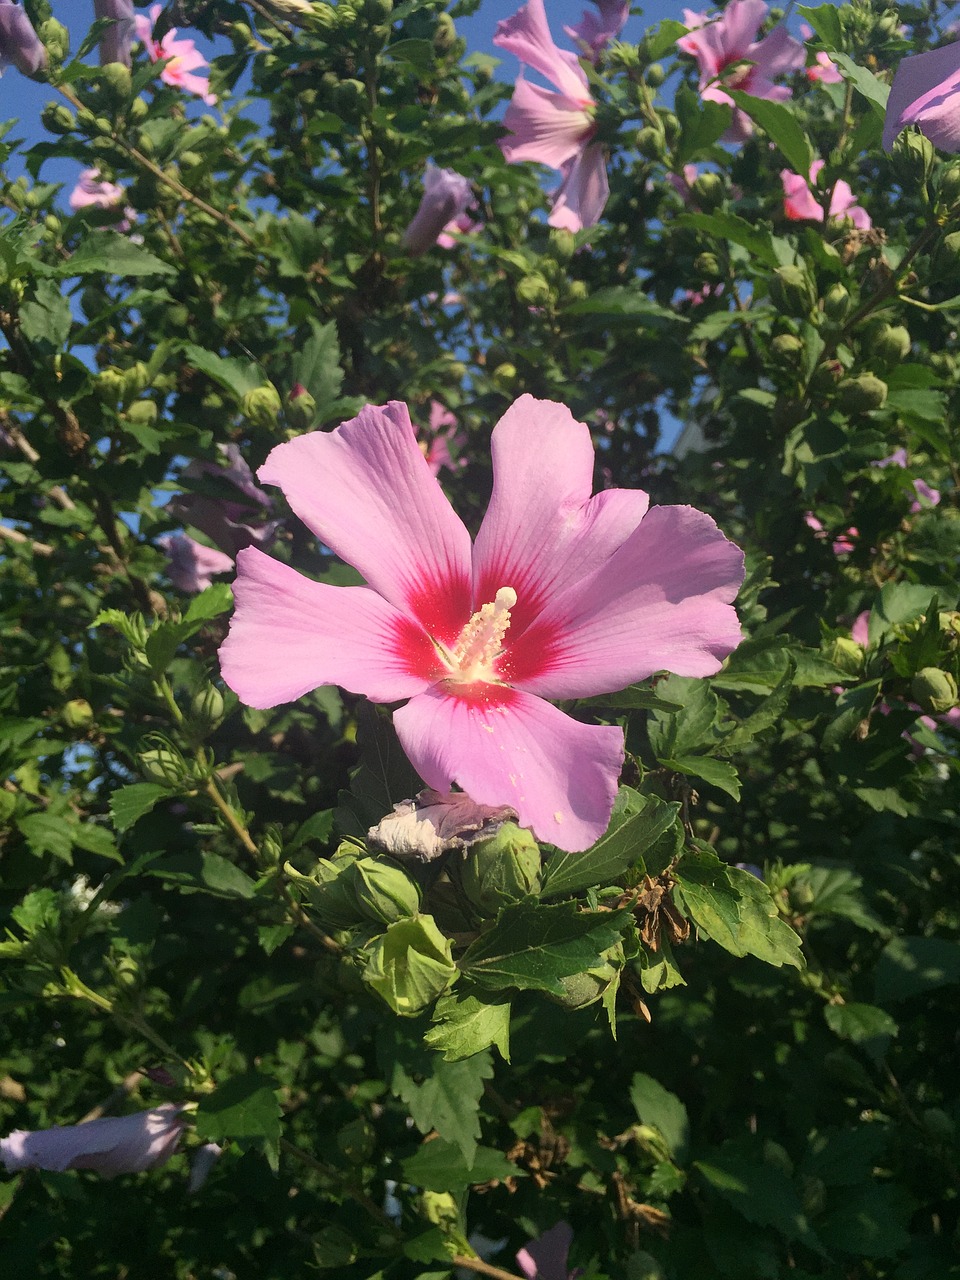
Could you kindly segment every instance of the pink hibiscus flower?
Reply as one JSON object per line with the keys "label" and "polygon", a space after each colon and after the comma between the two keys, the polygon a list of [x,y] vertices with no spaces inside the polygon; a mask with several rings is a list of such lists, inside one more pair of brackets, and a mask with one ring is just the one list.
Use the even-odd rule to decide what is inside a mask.
{"label": "pink hibiscus flower", "polygon": [[594,116],[596,104],[589,90],[587,76],[574,53],[558,49],[551,36],[542,0],[529,0],[513,17],[499,22],[492,43],[515,54],[521,62],[544,75],[556,88],[557,92],[529,83],[521,72],[503,122],[513,135],[499,142],[507,162],[538,161],[562,172],[563,178],[548,219],[550,225],[576,231],[598,223],[609,194],[604,157],[600,145],[591,143],[596,131]]}
{"label": "pink hibiscus flower", "polygon": [[960,152],[960,41],[903,59],[897,67],[887,104],[882,141],[884,150],[890,151],[898,134],[909,125],[915,125],[937,147],[948,152]]}
{"label": "pink hibiscus flower", "polygon": [[[784,190],[784,212],[787,219],[824,222],[824,210],[813,194],[812,186],[816,184],[817,177],[824,166],[824,160],[815,160],[811,167],[808,180],[789,170],[782,170],[780,175]],[[873,225],[868,212],[858,205],[849,184],[839,179],[832,189],[829,206],[829,218],[840,220],[847,219],[858,229],[867,230]]]}
{"label": "pink hibiscus flower", "polygon": [[221,551],[201,543],[185,534],[166,534],[157,539],[157,545],[166,552],[168,559],[167,574],[175,586],[183,592],[193,594],[204,590],[211,585],[215,576],[232,571],[234,564],[233,558]]}
{"label": "pink hibiscus flower", "polygon": [[467,206],[473,202],[473,191],[469,180],[456,172],[427,164],[423,178],[424,193],[416,214],[403,233],[402,244],[407,254],[412,257],[421,256],[436,244],[451,248],[454,242],[449,234],[450,230],[459,230],[458,219],[465,217]]}
{"label": "pink hibiscus flower", "polygon": [[[125,190],[121,185],[104,180],[97,168],[82,170],[76,185],[70,193],[68,202],[71,209],[75,211],[87,207],[106,209],[114,208],[124,200]],[[123,219],[115,225],[120,232],[128,232],[134,224],[136,213],[130,206],[125,206]]]}
{"label": "pink hibiscus flower", "polygon": [[209,78],[193,73],[209,65],[191,39],[177,39],[177,28],[171,28],[158,43],[153,37],[153,29],[161,12],[162,5],[154,4],[149,11],[149,17],[139,13],[135,17],[136,34],[144,45],[152,62],[167,60],[160,73],[161,80],[167,84],[198,96],[210,106],[217,102],[216,96],[209,91]]}
{"label": "pink hibiscus flower", "polygon": [[[790,97],[790,90],[785,86],[772,84],[774,77],[788,74],[803,67],[806,55],[803,44],[791,37],[782,23],[760,41],[755,38],[769,10],[763,0],[732,0],[719,16],[708,23],[702,14],[684,11],[685,22],[692,30],[677,40],[677,46],[697,60],[700,72],[699,88],[703,99],[734,105],[725,88],[738,89],[759,98],[782,101]],[[731,141],[742,141],[753,132],[752,120],[736,108],[727,138]]]}
{"label": "pink hibiscus flower", "polygon": [[568,1266],[568,1253],[573,1240],[573,1229],[565,1222],[560,1222],[538,1237],[529,1241],[516,1255],[517,1262],[526,1280],[574,1280],[582,1273],[578,1270],[571,1271]]}
{"label": "pink hibiscus flower", "polygon": [[629,16],[630,5],[629,0],[594,0],[596,10],[585,10],[582,14],[580,22],[573,26],[565,26],[564,31],[578,46],[590,61],[595,62],[606,45],[620,34]]}
{"label": "pink hibiscus flower", "polygon": [[149,1110],[121,1117],[107,1117],[72,1126],[60,1126],[38,1131],[17,1130],[0,1141],[0,1159],[10,1174],[24,1169],[42,1169],[60,1172],[70,1169],[89,1169],[108,1177],[123,1173],[137,1173],[161,1167],[172,1156],[180,1139],[184,1124],[182,1106],[167,1103]]}
{"label": "pink hibiscus flower", "polygon": [[[428,429],[428,442],[421,446],[432,474],[436,476],[444,466],[451,471],[456,471],[466,466],[467,459],[459,455],[459,451],[466,443],[466,434],[459,430],[457,419],[450,410],[437,400],[433,399],[430,406],[430,415]],[[456,460],[451,452],[451,445],[457,452]]]}
{"label": "pink hibiscus flower", "polygon": [[423,457],[405,405],[370,406],[331,433],[314,432],[275,447],[257,476],[281,487],[291,506],[322,542],[363,575],[366,587],[338,587],[313,581],[252,547],[239,553],[236,611],[220,656],[224,678],[245,703],[261,709],[298,698],[324,683],[334,683],[381,703],[410,699],[392,717],[402,746],[427,786],[444,793],[455,783],[481,805],[509,804],[539,837],[571,852],[588,847],[607,827],[624,753],[622,730],[575,721],[543,699],[585,697],[621,688],[663,669],[695,677],[714,673],[741,638],[733,601],[743,575],[743,556],[709,517],[687,506],[649,508],[646,493],[612,489],[591,497],[594,452],[588,429],[561,405],[522,396],[492,432],[494,491],[474,545]]}

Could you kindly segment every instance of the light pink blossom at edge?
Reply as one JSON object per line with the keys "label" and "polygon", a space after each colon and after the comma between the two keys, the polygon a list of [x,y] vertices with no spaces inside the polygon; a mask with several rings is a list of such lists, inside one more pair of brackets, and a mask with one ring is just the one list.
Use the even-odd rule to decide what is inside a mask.
{"label": "light pink blossom at edge", "polygon": [[890,151],[898,134],[909,125],[916,125],[935,146],[952,153],[960,151],[960,41],[933,50],[903,58],[897,68],[887,103],[882,141],[883,150]]}
{"label": "light pink blossom at edge", "polygon": [[235,587],[236,611],[220,656],[224,678],[245,703],[262,709],[295,699],[329,682],[381,702],[409,701],[393,714],[401,744],[425,784],[444,793],[455,782],[479,804],[510,804],[539,837],[569,851],[587,848],[607,827],[625,749],[620,728],[581,724],[543,699],[577,698],[617,690],[662,669],[693,676],[714,673],[741,638],[733,601],[743,575],[743,556],[707,516],[687,506],[649,508],[643,492],[612,489],[591,497],[594,452],[588,429],[561,405],[523,395],[492,432],[493,492],[475,544],[430,471],[403,403],[371,407],[330,433],[313,432],[275,447],[258,474],[262,483],[275,484],[317,537],[366,578],[366,587],[340,587],[314,582],[252,547],[240,552]]}
{"label": "light pink blossom at edge", "polygon": [[170,28],[159,42],[154,39],[153,30],[162,10],[161,4],[154,4],[149,11],[149,17],[138,13],[134,19],[137,36],[144,45],[151,61],[168,60],[160,73],[160,79],[165,83],[196,95],[209,105],[215,105],[217,97],[209,91],[209,78],[193,73],[209,65],[192,40],[185,38],[177,39],[177,28]]}
{"label": "light pink blossom at edge", "polygon": [[0,1142],[0,1157],[9,1173],[25,1169],[42,1169],[60,1172],[70,1169],[89,1169],[108,1177],[123,1173],[137,1173],[160,1167],[169,1159],[178,1144],[183,1127],[182,1107],[169,1103],[128,1116],[103,1118],[72,1126],[63,1126],[37,1131],[16,1130]]}

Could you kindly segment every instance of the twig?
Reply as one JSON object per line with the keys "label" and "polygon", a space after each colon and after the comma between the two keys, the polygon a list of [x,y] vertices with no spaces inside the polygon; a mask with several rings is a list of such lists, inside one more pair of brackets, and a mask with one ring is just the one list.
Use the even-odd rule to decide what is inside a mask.
{"label": "twig", "polygon": [[490,1264],[479,1258],[471,1258],[464,1255],[456,1254],[452,1261],[457,1266],[491,1278],[495,1280],[522,1280],[515,1273]]}
{"label": "twig", "polygon": [[53,554],[54,548],[47,544],[34,541],[15,528],[0,524],[0,536],[20,545],[28,544],[35,555],[48,556]]}
{"label": "twig", "polygon": [[137,1089],[141,1081],[146,1078],[145,1073],[138,1070],[131,1073],[118,1085],[114,1089],[106,1099],[92,1108],[80,1119],[79,1123],[83,1124],[100,1118]]}

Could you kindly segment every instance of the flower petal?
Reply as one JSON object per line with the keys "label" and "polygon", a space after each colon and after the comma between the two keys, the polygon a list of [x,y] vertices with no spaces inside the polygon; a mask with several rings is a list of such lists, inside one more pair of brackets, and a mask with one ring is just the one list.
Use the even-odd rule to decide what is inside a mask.
{"label": "flower petal", "polygon": [[262,709],[300,697],[323,684],[337,684],[353,693],[362,693],[376,701],[395,701],[420,692],[431,684],[443,670],[433,646],[417,623],[366,587],[338,587],[313,581],[253,547],[238,554],[238,574],[234,587],[236,609],[220,655],[223,678],[245,704]]}
{"label": "flower petal", "polygon": [[564,94],[575,100],[591,102],[587,77],[574,53],[558,49],[552,37],[545,12],[543,0],[529,0],[513,16],[498,23],[493,39],[494,44],[512,53],[523,63],[540,72]]}
{"label": "flower petal", "polygon": [[549,225],[576,232],[595,225],[599,222],[609,196],[609,188],[603,151],[599,145],[590,145],[564,167],[564,179],[557,192],[548,220]]}
{"label": "flower petal", "polygon": [[669,506],[652,508],[630,539],[588,581],[575,583],[551,603],[509,654],[518,687],[545,697],[578,697],[616,691],[661,669],[692,677],[713,674],[742,638],[733,600],[743,579],[743,553],[723,535],[710,517],[688,506]]}
{"label": "flower petal", "polygon": [[581,724],[540,699],[500,686],[473,685],[454,695],[438,687],[418,696],[394,713],[394,723],[403,748],[427,785],[446,792],[455,781],[479,804],[508,804],[517,811],[520,823],[531,828],[538,838],[571,852],[585,849],[602,835],[608,825],[624,755],[623,734],[619,728]]}
{"label": "flower petal", "polygon": [[594,572],[636,529],[647,510],[648,496],[640,490],[609,490],[591,498],[595,454],[587,426],[576,421],[565,406],[524,395],[511,406],[494,429],[491,440],[494,480],[492,496],[477,537],[474,552],[475,599],[478,605],[494,599],[500,587],[513,587],[519,599],[511,614],[510,640],[515,640],[542,608],[547,598],[586,574]]}
{"label": "flower petal", "polygon": [[949,152],[960,152],[960,40],[946,46],[902,59],[897,68],[888,98],[882,142],[884,151],[890,151],[896,137],[907,125],[916,124],[934,145]]}
{"label": "flower petal", "polygon": [[471,614],[469,533],[449,503],[421,451],[405,404],[392,402],[382,407],[366,406],[357,417],[330,432],[312,432],[275,447],[258,473],[261,482],[280,486],[294,511],[327,546],[361,573],[369,585],[404,612],[414,615],[430,633],[445,643],[453,643]]}
{"label": "flower petal", "polygon": [[566,96],[527,82],[522,75],[516,81],[514,94],[502,121],[512,134],[500,140],[501,150],[509,163],[528,161],[542,163],[558,169],[578,155],[595,130],[593,120],[583,107]]}

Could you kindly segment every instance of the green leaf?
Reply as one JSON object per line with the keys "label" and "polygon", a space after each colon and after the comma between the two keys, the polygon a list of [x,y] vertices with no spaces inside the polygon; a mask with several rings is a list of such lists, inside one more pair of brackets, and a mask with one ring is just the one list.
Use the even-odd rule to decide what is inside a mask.
{"label": "green leaf", "polygon": [[363,839],[370,828],[378,823],[398,802],[414,797],[423,787],[400,744],[389,716],[379,712],[373,704],[362,702],[356,710],[357,742],[360,749],[360,765],[350,774],[350,789],[339,793],[335,821],[342,834]]}
{"label": "green leaf", "polygon": [[888,1013],[873,1005],[855,1002],[845,1004],[827,1005],[824,1009],[824,1017],[829,1028],[840,1038],[862,1046],[877,1057],[882,1056],[890,1040],[898,1034],[898,1025]]}
{"label": "green leaf", "polygon": [[310,322],[311,335],[292,364],[292,381],[301,383],[316,401],[318,421],[325,421],[327,409],[339,394],[344,375],[340,364],[341,356],[336,326],[333,320],[323,325],[311,317]]}
{"label": "green leaf", "polygon": [[501,1151],[478,1146],[471,1168],[468,1167],[461,1152],[456,1145],[439,1138],[424,1143],[414,1155],[403,1161],[402,1168],[404,1180],[429,1191],[447,1192],[455,1195],[472,1185],[497,1180],[527,1176],[525,1172],[509,1161]]}
{"label": "green leaf", "polygon": [[811,144],[799,124],[793,110],[780,102],[759,98],[741,90],[729,89],[729,93],[740,109],[761,127],[778,148],[796,173],[807,179],[814,160]]}
{"label": "green leaf", "polygon": [[19,310],[21,332],[31,342],[47,342],[56,352],[65,347],[70,333],[72,318],[69,299],[62,294],[58,284],[50,280],[45,280],[38,283],[32,300],[22,303]]}
{"label": "green leaf", "polygon": [[94,231],[87,235],[72,255],[57,266],[56,273],[62,278],[99,273],[131,277],[150,275],[176,275],[176,268],[132,241],[128,236],[108,231]]}
{"label": "green leaf", "polygon": [[32,854],[37,857],[49,853],[67,863],[72,864],[72,848],[73,842],[71,825],[65,817],[47,812],[36,812],[17,819],[15,824],[26,840]]}
{"label": "green leaf", "polygon": [[762,229],[735,214],[722,212],[708,213],[684,213],[673,219],[674,223],[700,230],[722,242],[729,241],[744,248],[760,263],[773,268],[782,265],[774,246],[772,237],[769,231]]}
{"label": "green leaf", "polygon": [[232,586],[224,583],[216,583],[206,588],[193,598],[184,617],[184,622],[196,625],[192,634],[198,629],[199,625],[220,615],[232,608],[234,604]]}
{"label": "green leaf", "polygon": [[520,903],[501,910],[494,926],[473,942],[460,961],[461,971],[478,985],[497,990],[507,987],[544,990],[562,996],[565,990],[558,979],[584,971],[598,964],[602,953],[618,941],[621,913],[578,911],[574,903],[548,906],[532,903]]}
{"label": "green leaf", "polygon": [[[893,637],[894,628],[904,623],[914,621],[922,615],[928,613],[932,602],[937,593],[934,588],[911,582],[888,582],[881,588],[879,596],[871,610],[868,627],[870,647],[874,647]],[[940,601],[940,608],[950,607],[946,601]]]}
{"label": "green leaf", "polygon": [[690,1138],[689,1120],[686,1108],[681,1100],[662,1086],[655,1078],[639,1072],[632,1077],[630,1098],[641,1123],[656,1126],[662,1134],[672,1155],[681,1163],[685,1158]]}
{"label": "green leaf", "polygon": [[247,899],[254,896],[256,889],[255,882],[232,862],[218,854],[202,851],[168,856],[151,867],[149,874],[178,885],[186,891],[205,892],[217,897]]}
{"label": "green leaf", "polygon": [[815,8],[801,5],[796,10],[810,25],[830,52],[837,50],[843,44],[843,35],[837,8],[834,4],[824,4]]}
{"label": "green leaf", "polygon": [[[902,1252],[910,1243],[909,1220],[916,1206],[903,1185],[869,1183],[846,1189],[840,1205],[818,1222],[818,1232],[825,1247],[852,1255],[856,1260],[877,1257],[891,1257]],[[936,1274],[927,1270],[926,1275]]]}
{"label": "green leaf", "polygon": [[618,794],[608,831],[594,846],[584,852],[573,854],[559,851],[548,857],[543,880],[543,896],[549,897],[576,892],[590,887],[621,883],[621,878],[634,869],[636,874],[629,877],[634,884],[645,874],[643,855],[677,820],[679,804],[665,802],[656,797],[644,796],[624,786]]}
{"label": "green leaf", "polygon": [[383,50],[382,57],[403,61],[420,74],[428,74],[433,72],[436,62],[436,51],[431,40],[412,38],[404,38],[391,43]]}
{"label": "green leaf", "polygon": [[490,1050],[484,1050],[470,1057],[455,1061],[448,1061],[436,1055],[428,1055],[427,1062],[430,1073],[420,1081],[415,1080],[398,1061],[395,1065],[391,1086],[393,1092],[405,1102],[418,1129],[425,1135],[435,1128],[441,1138],[458,1146],[468,1170],[472,1168],[480,1135],[479,1105],[484,1089],[484,1081],[494,1075]]}
{"label": "green leaf", "polygon": [[786,1152],[773,1142],[762,1143],[759,1138],[740,1138],[726,1141],[706,1159],[695,1162],[695,1166],[711,1188],[731,1205],[747,1221],[763,1226],[773,1226],[788,1239],[799,1240],[822,1254],[822,1249],[805,1216],[798,1192],[784,1167]]}
{"label": "green leaf", "polygon": [[281,1108],[277,1098],[275,1082],[258,1072],[251,1072],[230,1078],[212,1093],[201,1098],[196,1115],[196,1134],[204,1142],[218,1142],[228,1139],[263,1139],[274,1146],[279,1142],[281,1131]]}
{"label": "green leaf", "polygon": [[720,700],[705,680],[673,675],[660,682],[658,688],[669,701],[680,703],[681,709],[676,712],[654,712],[646,724],[651,747],[658,758],[693,755],[707,750],[722,739],[720,724],[722,711]]}
{"label": "green leaf", "polygon": [[78,823],[71,827],[71,834],[74,846],[94,854],[122,864],[123,860],[118,850],[112,833],[103,827],[89,821]]}
{"label": "green leaf", "polygon": [[676,756],[660,760],[663,765],[680,773],[700,778],[730,795],[735,801],[740,798],[740,784],[736,769],[729,762],[716,759],[710,756],[700,755],[692,756]]}
{"label": "green leaf", "polygon": [[855,63],[848,55],[841,53],[833,53],[833,59],[844,78],[851,83],[870,104],[873,111],[883,117],[885,114],[890,88],[871,72]]}
{"label": "green leaf", "polygon": [[788,705],[796,673],[796,663],[792,656],[787,652],[787,667],[778,683],[770,693],[749,716],[739,722],[736,728],[724,738],[722,743],[723,753],[728,754],[740,750],[747,745],[757,736],[768,729],[781,724]]}
{"label": "green leaf", "polygon": [[594,317],[608,324],[624,323],[633,326],[646,320],[653,322],[666,321],[673,323],[687,323],[686,318],[679,315],[676,311],[655,302],[640,288],[623,285],[600,288],[585,299],[576,302],[566,308],[564,314],[568,316]]}
{"label": "green leaf", "polygon": [[134,825],[139,819],[152,810],[157,803],[168,794],[166,788],[154,783],[144,782],[125,786],[112,793],[110,800],[111,817],[118,832],[124,832]]}
{"label": "green leaf", "polygon": [[940,987],[960,983],[960,944],[943,938],[911,936],[893,938],[880,956],[875,975],[874,998],[879,1002],[892,1003],[919,995]]}
{"label": "green leaf", "polygon": [[676,20],[667,18],[663,20],[654,28],[649,31],[646,38],[649,42],[649,56],[654,62],[673,50],[677,40],[686,34],[688,29],[684,24]]}
{"label": "green leaf", "polygon": [[692,160],[718,142],[730,125],[733,114],[729,105],[705,100],[690,86],[683,84],[678,89],[675,97],[674,108],[680,123],[680,132],[677,144],[676,157],[677,163],[682,165]]}
{"label": "green leaf", "polygon": [[505,1060],[509,1062],[510,1003],[504,999],[490,996],[483,992],[467,994],[468,988],[462,983],[456,991],[445,994],[438,999],[433,1014],[434,1025],[423,1035],[425,1043],[442,1054],[445,1060],[452,1062],[469,1057],[490,1046],[496,1047]]}
{"label": "green leaf", "polygon": [[258,366],[253,362],[223,357],[186,341],[180,347],[190,364],[233,395],[238,402],[249,391],[263,384],[264,378]]}

